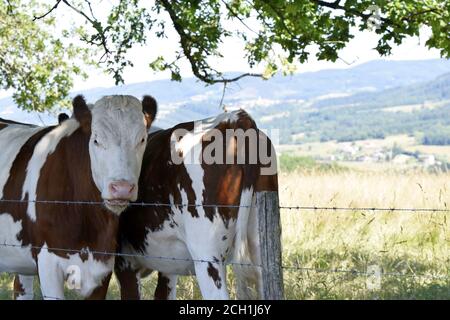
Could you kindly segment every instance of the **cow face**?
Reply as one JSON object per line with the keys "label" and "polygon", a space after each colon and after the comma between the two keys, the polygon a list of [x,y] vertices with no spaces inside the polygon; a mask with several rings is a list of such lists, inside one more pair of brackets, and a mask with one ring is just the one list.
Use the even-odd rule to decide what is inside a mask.
{"label": "cow face", "polygon": [[137,200],[138,184],[142,161],[147,139],[147,131],[155,117],[157,108],[156,102],[152,97],[146,96],[142,102],[131,96],[106,96],[99,100],[89,109],[81,96],[74,99],[74,117],[79,121],[82,128],[90,133],[89,144],[89,152],[91,164],[92,177],[104,200],[106,207],[113,212],[119,214],[126,208],[129,202]]}

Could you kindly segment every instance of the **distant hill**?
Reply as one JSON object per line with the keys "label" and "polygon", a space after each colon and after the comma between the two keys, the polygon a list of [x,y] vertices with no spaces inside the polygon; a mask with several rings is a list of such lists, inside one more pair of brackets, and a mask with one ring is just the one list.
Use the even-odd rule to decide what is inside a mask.
{"label": "distant hill", "polygon": [[[422,133],[431,121],[435,121],[440,112],[446,111],[446,100],[450,100],[450,61],[442,59],[413,61],[396,61],[376,60],[346,69],[334,69],[302,73],[284,77],[279,75],[267,81],[255,78],[245,78],[240,82],[229,86],[224,101],[229,108],[243,108],[249,111],[261,127],[280,128],[282,142],[287,143],[335,139],[348,140],[373,137],[380,137],[398,132],[412,134]],[[219,107],[223,87],[219,85],[206,86],[193,78],[187,78],[181,83],[164,80],[132,84],[108,88],[95,88],[81,92],[91,103],[104,95],[115,94],[129,94],[139,97],[145,94],[153,94],[161,106],[156,125],[163,127],[167,127],[180,122],[204,118],[223,112]],[[42,121],[47,124],[56,122],[55,115],[28,113],[17,109],[11,98],[0,99],[0,117],[38,124]],[[439,119],[440,126],[447,127],[446,123]],[[403,109],[406,105],[414,105]]]}
{"label": "distant hill", "polygon": [[416,137],[419,143],[437,145],[450,144],[450,72],[427,82],[372,92],[359,93],[344,97],[330,97],[322,99],[314,99],[298,104],[280,104],[274,105],[269,109],[264,110],[264,114],[259,114],[260,120],[264,120],[266,126],[281,129],[280,137],[283,143],[290,143],[312,141],[323,141],[336,140],[342,142],[378,138],[383,138],[390,135],[405,134]]}
{"label": "distant hill", "polygon": [[342,105],[356,105],[363,106],[367,108],[384,108],[389,106],[400,105],[424,103],[426,101],[438,101],[450,99],[450,73],[438,76],[436,79],[429,81],[407,86],[401,86],[385,90],[369,93],[365,92],[356,94],[348,97],[344,97],[328,99],[315,102],[312,106],[319,108]]}

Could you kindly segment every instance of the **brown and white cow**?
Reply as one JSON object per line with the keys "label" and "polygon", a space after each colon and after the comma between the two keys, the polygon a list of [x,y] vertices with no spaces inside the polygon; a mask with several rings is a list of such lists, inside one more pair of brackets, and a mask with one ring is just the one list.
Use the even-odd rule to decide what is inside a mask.
{"label": "brown and white cow", "polygon": [[[275,152],[270,141],[256,126],[254,122],[246,112],[240,110],[201,121],[180,124],[170,129],[158,131],[149,135],[139,183],[138,202],[168,204],[159,206],[131,206],[120,216],[120,251],[123,255],[116,259],[115,272],[120,283],[122,299],[140,299],[139,284],[141,276],[148,274],[148,270],[156,270],[160,272],[155,298],[172,299],[176,298],[176,285],[177,275],[196,274],[203,299],[228,299],[225,264],[229,262],[242,264],[233,266],[236,276],[238,299],[256,297],[251,287],[255,287],[257,295],[261,297],[261,273],[259,268],[247,265],[260,265],[260,259],[257,214],[255,199],[257,191],[278,191]],[[214,161],[208,160],[208,155],[212,155]],[[261,155],[265,156],[265,161],[261,161]]]}
{"label": "brown and white cow", "polygon": [[[84,297],[103,298],[105,294],[102,284],[108,282],[114,265],[114,257],[99,252],[116,252],[119,215],[127,206],[129,202],[136,200],[138,192],[138,180],[147,138],[147,128],[151,125],[156,113],[156,103],[152,97],[145,97],[142,102],[131,96],[106,96],[89,107],[82,96],[77,96],[73,101],[73,116],[56,126],[40,127],[0,120],[0,272],[10,272],[22,275],[20,283],[16,278],[17,298],[32,298],[32,276],[38,274],[44,299],[64,299],[64,280],[73,269],[80,273],[79,291]],[[53,203],[45,203],[45,201],[68,201],[99,202],[105,205],[92,205]]]}

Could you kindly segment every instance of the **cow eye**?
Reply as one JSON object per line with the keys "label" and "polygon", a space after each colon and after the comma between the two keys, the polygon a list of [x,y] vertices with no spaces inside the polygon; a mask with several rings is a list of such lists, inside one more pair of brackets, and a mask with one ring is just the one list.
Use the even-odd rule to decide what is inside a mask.
{"label": "cow eye", "polygon": [[97,139],[95,139],[94,142],[95,145],[98,146],[99,146],[99,143]]}
{"label": "cow eye", "polygon": [[141,142],[142,144],[145,143],[145,138],[146,137],[142,138]]}

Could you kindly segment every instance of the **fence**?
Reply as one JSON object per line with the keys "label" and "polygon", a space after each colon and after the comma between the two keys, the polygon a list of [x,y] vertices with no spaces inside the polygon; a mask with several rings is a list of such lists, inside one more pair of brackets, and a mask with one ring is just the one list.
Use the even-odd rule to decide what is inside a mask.
{"label": "fence", "polygon": [[[261,256],[261,265],[235,262],[220,262],[204,259],[188,259],[166,256],[155,256],[143,254],[132,254],[116,252],[96,251],[88,251],[93,254],[119,257],[137,257],[145,259],[153,259],[199,263],[221,263],[225,265],[262,268],[264,299],[283,299],[284,295],[283,282],[283,271],[327,273],[338,274],[346,274],[370,278],[393,277],[422,278],[444,280],[450,284],[450,275],[445,276],[415,273],[386,272],[379,270],[365,270],[336,268],[332,269],[305,267],[298,265],[282,265],[281,224],[279,210],[283,209],[298,212],[302,210],[315,211],[328,211],[393,212],[449,213],[450,209],[442,208],[402,208],[372,207],[300,206],[279,206],[277,192],[258,192],[256,199],[256,203],[258,210],[258,216]],[[62,205],[103,206],[104,202],[82,201],[26,200],[1,199],[0,203],[28,203]],[[134,202],[129,206],[148,207],[170,207],[174,206],[183,207],[248,208],[252,206],[234,205],[202,204],[178,204],[156,203],[144,203]],[[32,246],[24,246],[3,242],[0,247],[23,248],[57,251],[68,253],[86,253],[82,250],[63,248]],[[58,299],[54,297],[42,296],[49,299]]]}

